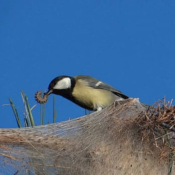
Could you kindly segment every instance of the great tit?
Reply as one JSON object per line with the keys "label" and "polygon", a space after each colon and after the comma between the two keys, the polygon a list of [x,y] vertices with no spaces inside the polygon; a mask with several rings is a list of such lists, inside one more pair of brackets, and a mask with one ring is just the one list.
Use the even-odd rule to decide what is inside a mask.
{"label": "great tit", "polygon": [[86,109],[95,111],[99,111],[104,108],[111,105],[114,101],[120,101],[128,98],[128,97],[118,90],[107,84],[92,77],[83,75],[73,77],[69,76],[59,76],[55,78],[51,81],[49,85],[48,90],[45,94],[47,96],[52,93],[55,94],[60,95],[69,100],[82,107]]}

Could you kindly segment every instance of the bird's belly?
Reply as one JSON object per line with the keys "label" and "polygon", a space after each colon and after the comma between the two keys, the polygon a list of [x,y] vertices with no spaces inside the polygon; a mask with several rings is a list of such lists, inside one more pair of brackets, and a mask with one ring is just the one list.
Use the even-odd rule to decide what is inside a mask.
{"label": "bird's belly", "polygon": [[73,91],[73,96],[76,98],[75,103],[84,108],[92,110],[97,110],[99,107],[104,108],[111,105],[114,101],[115,101],[116,97],[112,92],[101,89],[95,89],[88,87],[85,89],[83,89],[83,91],[76,89],[78,90]]}

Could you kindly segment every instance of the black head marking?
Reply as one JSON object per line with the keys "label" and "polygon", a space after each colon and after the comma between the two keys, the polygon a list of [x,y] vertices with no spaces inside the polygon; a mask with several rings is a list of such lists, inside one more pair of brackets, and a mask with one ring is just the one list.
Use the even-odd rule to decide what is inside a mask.
{"label": "black head marking", "polygon": [[[48,91],[52,90],[52,93],[56,94],[64,96],[62,95],[72,92],[73,89],[75,85],[75,79],[73,77],[62,75],[64,76],[59,76],[53,79],[50,83],[48,87]],[[54,87],[57,83],[63,79],[65,78],[70,78],[71,82],[71,87],[67,89],[54,89]]]}

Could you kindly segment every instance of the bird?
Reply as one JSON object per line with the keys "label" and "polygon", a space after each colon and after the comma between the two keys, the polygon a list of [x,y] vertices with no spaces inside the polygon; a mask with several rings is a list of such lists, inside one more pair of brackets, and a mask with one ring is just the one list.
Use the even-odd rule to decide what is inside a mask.
{"label": "bird", "polygon": [[118,102],[129,98],[128,96],[124,94],[120,91],[105,83],[95,78],[85,75],[79,75],[74,77],[63,75],[55,78],[51,81],[48,87],[48,91],[43,95],[49,96],[47,95],[54,94],[59,95],[71,101],[79,106],[88,110],[95,111],[99,111],[106,107],[110,106],[112,104],[116,101]]}

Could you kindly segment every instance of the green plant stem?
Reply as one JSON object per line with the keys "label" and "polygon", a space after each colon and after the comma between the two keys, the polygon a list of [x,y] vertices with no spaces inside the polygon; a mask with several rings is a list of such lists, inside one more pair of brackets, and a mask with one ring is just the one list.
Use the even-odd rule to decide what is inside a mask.
{"label": "green plant stem", "polygon": [[15,116],[18,127],[21,128],[21,125],[18,113],[12,100],[10,99],[12,98],[9,98],[10,104],[12,108],[13,112]]}

